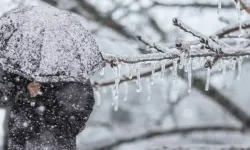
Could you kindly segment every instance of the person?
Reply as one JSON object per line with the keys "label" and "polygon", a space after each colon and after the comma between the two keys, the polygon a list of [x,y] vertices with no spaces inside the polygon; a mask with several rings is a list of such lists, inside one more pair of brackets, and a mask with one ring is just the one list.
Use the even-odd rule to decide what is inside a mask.
{"label": "person", "polygon": [[[6,87],[4,92],[2,93],[4,98],[0,101],[3,101],[10,106],[10,112],[8,116],[8,131],[7,150],[42,150],[44,149],[49,150],[76,150],[76,136],[83,130],[88,119],[93,109],[94,103],[95,103],[93,91],[89,80],[83,83],[71,82],[43,83],[37,83],[33,82],[14,74],[7,74],[2,77],[2,82]],[[38,94],[32,94],[30,87],[34,86],[39,89],[37,90]]]}

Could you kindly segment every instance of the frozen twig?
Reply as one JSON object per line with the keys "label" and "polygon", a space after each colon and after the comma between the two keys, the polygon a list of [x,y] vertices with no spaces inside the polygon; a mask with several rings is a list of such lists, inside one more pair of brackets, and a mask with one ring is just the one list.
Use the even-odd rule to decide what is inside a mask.
{"label": "frozen twig", "polygon": [[[218,5],[217,4],[207,3],[198,3],[198,1],[193,3],[188,3],[184,4],[178,3],[163,3],[158,1],[154,1],[153,4],[155,6],[169,7],[173,7],[188,8],[202,8],[217,9],[218,7]],[[234,9],[235,7],[234,5],[230,4],[225,4],[221,7],[223,7],[223,9]]]}
{"label": "frozen twig", "polygon": [[159,52],[163,53],[166,51],[162,49],[164,48],[161,48],[157,45],[154,43],[153,44],[146,40],[141,37],[142,36],[137,36],[137,38],[140,42],[144,44],[150,48],[154,48],[155,49]]}
{"label": "frozen twig", "polygon": [[[105,60],[107,63],[111,64],[111,66],[115,66],[120,63],[135,64],[135,63],[146,62],[158,61],[165,60],[172,60],[181,57],[177,54],[171,53],[170,54],[166,53],[164,53],[148,54],[136,56],[133,57],[129,56],[124,56],[114,55],[103,53],[103,56]],[[208,57],[208,56],[213,57],[220,57],[218,58],[227,57],[234,57],[245,56],[250,55],[250,52],[248,51],[240,50],[240,52],[230,53],[203,53],[191,54],[186,58]]]}

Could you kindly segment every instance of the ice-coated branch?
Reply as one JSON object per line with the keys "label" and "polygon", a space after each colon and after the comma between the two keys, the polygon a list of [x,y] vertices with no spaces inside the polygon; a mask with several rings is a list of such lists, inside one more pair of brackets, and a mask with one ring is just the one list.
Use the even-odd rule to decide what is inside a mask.
{"label": "ice-coated branch", "polygon": [[197,126],[180,128],[161,130],[152,130],[142,134],[129,137],[122,138],[110,143],[99,147],[92,150],[108,150],[113,149],[123,144],[132,143],[139,141],[146,140],[157,137],[162,136],[168,136],[176,134],[188,134],[196,132],[217,132],[215,131],[222,132],[240,132],[244,131],[240,128],[232,126],[225,125],[223,126]]}
{"label": "ice-coated branch", "polygon": [[218,54],[218,51],[222,51],[220,50],[221,46],[226,46],[226,45],[218,40],[216,40],[216,39],[212,37],[208,37],[197,31],[191,27],[184,23],[179,19],[177,18],[173,18],[173,25],[177,26],[178,27],[185,32],[186,32],[194,36],[195,37],[199,38],[201,43],[206,45],[206,48],[213,52],[217,52]]}
{"label": "ice-coated branch", "polygon": [[[165,3],[157,1],[154,1],[153,4],[154,6],[169,7],[173,7],[188,8],[202,8],[217,9],[218,7],[218,5],[217,4],[207,3],[199,3],[198,1],[193,3],[188,3],[184,4],[178,3]],[[222,5],[223,9],[233,9],[236,7],[232,4],[224,4]]]}
{"label": "ice-coated branch", "polygon": [[[113,85],[115,84],[115,81],[114,80],[110,80],[110,81],[103,82],[101,83],[95,82],[93,85],[93,87],[103,87]],[[121,77],[119,84],[130,81],[137,80],[137,77],[136,76],[132,76],[132,78],[128,77],[130,76],[125,76],[125,75]],[[149,71],[145,71],[140,74],[140,77],[143,78],[148,77],[152,75],[152,70],[147,70]],[[167,64],[166,63],[165,68],[169,68],[173,66],[173,63],[172,62]],[[159,72],[161,71],[161,67],[157,67],[159,68],[155,68],[154,72]]]}
{"label": "ice-coated branch", "polygon": [[[216,33],[216,35],[218,38],[222,38],[229,34],[240,30],[239,25],[240,24],[232,24],[234,25],[230,25],[220,30]],[[245,21],[241,23],[242,25],[242,29],[249,29],[250,27],[250,20],[246,20],[248,21]]]}
{"label": "ice-coated branch", "polygon": [[142,43],[147,46],[149,46],[149,48],[153,48],[157,50],[159,52],[163,53],[166,52],[162,49],[164,48],[161,48],[157,45],[154,43],[152,43],[144,39],[140,36],[137,36],[137,39]]}
{"label": "ice-coated branch", "polygon": [[[144,62],[148,62],[166,60],[172,60],[178,58],[180,58],[180,55],[176,53],[161,53],[147,54],[136,56],[122,56],[109,54],[103,53],[102,54],[106,62],[110,64],[112,68],[113,67],[116,66],[121,63],[132,64],[140,63]],[[204,53],[190,54],[187,58],[207,57],[209,56],[212,57],[217,57],[221,58],[225,57],[234,57],[245,56],[250,55],[250,52],[248,51],[241,51],[243,52],[225,53]]]}

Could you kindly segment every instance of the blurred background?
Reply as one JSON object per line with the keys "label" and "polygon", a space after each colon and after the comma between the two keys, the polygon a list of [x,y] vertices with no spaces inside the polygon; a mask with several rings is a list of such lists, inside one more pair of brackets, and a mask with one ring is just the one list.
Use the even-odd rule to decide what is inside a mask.
{"label": "blurred background", "polygon": [[[243,148],[250,145],[250,137],[248,131],[250,124],[250,96],[249,92],[250,84],[250,77],[249,79],[250,67],[249,60],[244,59],[242,66],[242,72],[240,80],[236,80],[237,71],[227,66],[226,72],[219,71],[215,69],[212,71],[209,91],[205,91],[206,73],[205,69],[201,68],[193,72],[193,85],[192,90],[189,94],[187,83],[187,74],[180,72],[178,77],[174,83],[171,68],[167,69],[163,76],[157,72],[154,76],[154,84],[152,84],[152,78],[149,74],[142,77],[142,88],[141,92],[136,91],[137,87],[136,80],[124,82],[120,84],[119,93],[119,105],[118,110],[114,110],[113,101],[114,85],[104,85],[100,83],[109,83],[113,81],[115,77],[113,69],[108,66],[105,68],[104,73],[98,72],[92,79],[92,83],[98,83],[102,86],[94,86],[96,100],[96,104],[85,129],[77,138],[77,145],[79,150],[100,150],[104,149],[123,150],[147,150],[166,149],[166,147],[198,147],[209,147],[238,146]],[[218,5],[221,0],[40,0],[0,0],[0,16],[21,5],[43,5],[48,4],[63,10],[70,11],[82,16],[82,20],[85,21],[85,28],[89,30],[95,38],[102,52],[114,54],[134,56],[141,54],[151,53],[152,50],[134,39],[135,36],[139,35],[152,42],[159,43],[163,46],[173,42],[178,38],[191,41],[193,37],[177,28],[172,25],[172,18],[177,17],[190,26],[206,35],[212,35],[224,28],[233,24],[238,24],[239,17],[233,0],[222,0],[222,9],[218,11]],[[4,138],[4,123],[5,109],[1,109],[0,114],[1,123],[0,134],[0,145]],[[125,65],[121,65],[121,76],[128,76],[129,72],[129,67]],[[243,22],[249,19],[249,14],[242,9],[240,18]],[[152,67],[146,65],[141,67],[141,73],[151,72]],[[156,70],[160,67],[158,63]],[[236,32],[235,35],[240,34]]]}

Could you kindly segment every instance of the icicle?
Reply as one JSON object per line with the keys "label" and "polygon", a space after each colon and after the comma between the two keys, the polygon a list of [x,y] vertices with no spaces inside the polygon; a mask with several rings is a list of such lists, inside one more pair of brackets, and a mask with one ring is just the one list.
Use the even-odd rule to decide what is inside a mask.
{"label": "icicle", "polygon": [[120,71],[121,65],[118,65],[118,66],[114,68],[115,76],[115,85],[114,90],[115,88],[114,98],[117,98],[118,100],[119,93],[119,89],[120,75]]}
{"label": "icicle", "polygon": [[151,67],[152,70],[151,75],[151,85],[155,84],[154,83],[155,70],[156,66],[156,62],[152,62],[151,65],[152,69]]}
{"label": "icicle", "polygon": [[174,59],[173,62],[173,82],[175,82],[177,78],[178,64],[177,59]]}
{"label": "icicle", "polygon": [[191,92],[192,84],[192,60],[190,57],[187,65],[188,67],[187,71],[188,73],[188,92],[190,93]]}
{"label": "icicle", "polygon": [[152,94],[151,83],[149,78],[147,78],[148,84],[148,92],[147,101],[150,101],[152,98]]}
{"label": "icicle", "polygon": [[240,33],[239,38],[242,34],[242,27],[241,14],[241,7],[240,0],[235,0],[235,5],[237,13],[238,20],[239,24],[239,29]]}
{"label": "icicle", "polygon": [[129,79],[132,79],[133,75],[134,66],[133,65],[129,65]]}
{"label": "icicle", "polygon": [[105,73],[105,68],[103,67],[100,72],[100,74],[102,77]]}
{"label": "icicle", "polygon": [[95,99],[97,106],[100,106],[101,104],[101,94],[99,90],[95,88],[94,89]]}
{"label": "icicle", "polygon": [[128,95],[128,85],[126,81],[124,84],[124,99],[122,100],[127,101]]}
{"label": "icicle", "polygon": [[136,92],[141,92],[141,84],[140,71],[140,63],[137,64],[136,72],[137,76],[136,74],[137,78],[136,82],[137,86]]}
{"label": "icicle", "polygon": [[198,58],[193,58],[192,61],[192,70],[197,70],[195,69],[199,68]]}
{"label": "icicle", "polygon": [[113,99],[112,106],[114,106],[114,111],[118,111],[119,103],[118,99],[119,100],[118,98],[120,97],[116,96],[117,92],[116,86],[113,88],[112,86],[112,91]]}
{"label": "icicle", "polygon": [[186,58],[186,53],[185,52],[181,52],[180,57],[179,69],[182,69],[184,67]]}
{"label": "icicle", "polygon": [[234,71],[236,68],[236,62],[233,58],[232,60],[232,70]]}
{"label": "icicle", "polygon": [[223,63],[222,59],[219,59],[219,63],[217,64],[219,64],[217,69],[219,70],[217,71],[221,71],[222,69]]}
{"label": "icicle", "polygon": [[238,71],[236,79],[239,80],[240,80],[242,69],[242,65],[243,59],[244,58],[240,57],[238,58],[237,59],[237,63]]}
{"label": "icicle", "polygon": [[113,103],[114,107],[114,111],[118,111],[119,106],[119,102],[118,98],[114,98],[114,102]]}
{"label": "icicle", "polygon": [[218,7],[217,14],[220,15],[220,13],[222,6],[222,0],[219,0]]}
{"label": "icicle", "polygon": [[162,61],[161,62],[161,76],[163,79],[165,72],[166,61],[164,60]]}
{"label": "icicle", "polygon": [[205,91],[208,91],[209,89],[210,79],[210,75],[211,69],[209,68],[207,68],[207,76],[205,88]]}

